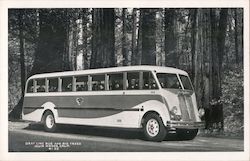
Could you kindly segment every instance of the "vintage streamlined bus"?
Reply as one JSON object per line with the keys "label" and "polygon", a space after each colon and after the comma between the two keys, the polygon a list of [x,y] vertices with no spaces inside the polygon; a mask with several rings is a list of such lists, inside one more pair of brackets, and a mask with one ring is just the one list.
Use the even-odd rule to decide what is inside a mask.
{"label": "vintage streamlined bus", "polygon": [[168,133],[175,133],[180,131],[192,139],[196,136],[199,128],[203,127],[203,123],[200,118],[203,113],[198,111],[195,94],[194,90],[189,77],[185,71],[174,68],[153,66],[129,66],[125,67],[120,67],[61,72],[53,73],[39,74],[31,76],[27,81],[25,91],[22,113],[23,120],[39,122],[43,123],[45,130],[51,132],[55,131],[57,124],[68,124],[128,128],[142,128],[146,139],[152,141],[162,141]]}

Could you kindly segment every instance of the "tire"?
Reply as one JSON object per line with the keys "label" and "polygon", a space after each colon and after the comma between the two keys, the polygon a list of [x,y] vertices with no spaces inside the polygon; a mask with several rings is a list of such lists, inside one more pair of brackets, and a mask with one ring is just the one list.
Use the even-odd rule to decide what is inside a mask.
{"label": "tire", "polygon": [[43,123],[45,131],[50,132],[55,132],[56,128],[56,124],[54,116],[52,112],[51,111],[47,111],[47,113],[46,111],[43,117]]}
{"label": "tire", "polygon": [[191,140],[195,138],[198,132],[198,129],[177,129],[176,131],[177,135],[177,139],[180,140]]}
{"label": "tire", "polygon": [[158,114],[153,113],[149,113],[144,119],[143,124],[143,129],[144,135],[146,140],[151,141],[161,142],[165,137],[167,132],[165,127],[161,119]]}

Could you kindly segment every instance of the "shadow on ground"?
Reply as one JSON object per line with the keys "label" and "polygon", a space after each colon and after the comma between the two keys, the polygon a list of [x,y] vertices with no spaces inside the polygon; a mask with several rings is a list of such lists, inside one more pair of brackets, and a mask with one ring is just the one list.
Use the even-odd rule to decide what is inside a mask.
{"label": "shadow on ground", "polygon": [[[134,139],[143,139],[143,133],[141,130],[135,129],[131,129],[115,128],[97,127],[92,126],[68,125],[56,125],[58,126],[56,132],[57,133],[77,134],[84,135],[95,136],[99,136],[113,138]],[[33,123],[28,125],[25,129],[29,130],[44,131],[43,125],[41,124],[35,124]]]}
{"label": "shadow on ground", "polygon": [[[81,135],[96,136],[112,138],[132,139],[136,139],[145,140],[143,133],[144,132],[140,129],[131,129],[103,127],[88,126],[78,125],[67,125],[61,124],[57,126],[56,134],[57,133],[76,134]],[[172,141],[191,140],[189,139],[185,139],[184,137],[180,137],[180,135],[172,134],[168,134],[164,140],[167,141]],[[39,131],[44,131],[44,128],[42,124],[34,123],[30,123],[30,125],[23,129]]]}

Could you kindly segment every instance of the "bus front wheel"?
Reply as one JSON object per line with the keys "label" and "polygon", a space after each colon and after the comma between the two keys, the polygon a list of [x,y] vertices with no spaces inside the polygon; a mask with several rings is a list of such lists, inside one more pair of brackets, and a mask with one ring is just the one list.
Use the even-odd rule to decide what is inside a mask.
{"label": "bus front wheel", "polygon": [[52,112],[48,111],[46,112],[45,113],[43,117],[43,123],[45,131],[50,132],[54,132],[56,129],[56,125],[54,116]]}
{"label": "bus front wheel", "polygon": [[166,129],[161,119],[158,114],[153,113],[149,113],[144,119],[143,126],[143,130],[146,140],[151,141],[155,141],[159,142],[163,140],[165,138],[166,134]]}

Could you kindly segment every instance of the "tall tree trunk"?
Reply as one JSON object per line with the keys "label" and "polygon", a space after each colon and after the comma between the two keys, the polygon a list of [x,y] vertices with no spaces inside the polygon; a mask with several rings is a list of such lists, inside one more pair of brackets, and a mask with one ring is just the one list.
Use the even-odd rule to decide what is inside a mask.
{"label": "tall tree trunk", "polygon": [[217,43],[217,33],[218,31],[217,26],[216,13],[216,9],[210,9],[211,28],[211,37],[212,55],[212,75],[212,87],[213,85],[212,93],[212,97],[211,95],[212,101],[212,111],[210,115],[211,120],[209,126],[213,126],[212,125],[218,117],[218,114],[214,113],[216,112],[213,112],[218,110],[215,105],[216,101],[220,100],[219,99],[220,88],[219,79],[220,75],[219,70],[219,61]]}
{"label": "tall tree trunk", "polygon": [[244,50],[244,43],[243,39],[244,37],[243,33],[244,29],[244,23],[243,19],[244,15],[244,11],[242,7],[241,9],[238,9],[239,17],[238,15],[239,20],[238,18],[239,30],[239,37],[238,35],[239,39],[238,37],[239,41],[239,57],[240,65],[243,66],[243,62]]}
{"label": "tall tree trunk", "polygon": [[91,52],[90,67],[91,69],[95,68],[96,64],[96,51],[95,47],[99,44],[96,44],[99,42],[96,42],[101,40],[99,39],[97,39],[97,26],[98,28],[97,23],[98,19],[96,18],[98,18],[97,11],[93,11],[95,10],[93,8],[91,12],[92,16],[92,27],[91,25],[92,30],[91,35],[92,33],[91,42]]}
{"label": "tall tree trunk", "polygon": [[72,69],[73,71],[77,70],[77,64],[78,48],[78,35],[77,26],[78,28],[76,20],[73,18],[73,24],[72,31],[73,29],[72,34],[73,34],[72,45],[72,50],[73,54],[72,52],[72,58],[71,56],[72,62],[71,60],[72,64]]}
{"label": "tall tree trunk", "polygon": [[64,10],[58,9],[40,9],[39,14],[40,26],[39,39],[38,46],[35,52],[35,56],[34,65],[31,71],[30,75],[41,73],[50,72],[54,72],[68,70],[68,66],[64,66],[63,59],[63,55],[65,51],[65,46],[67,38],[66,27],[64,24],[65,19],[67,19],[67,17],[65,17],[65,12],[62,11]]}
{"label": "tall tree trunk", "polygon": [[25,52],[24,45],[25,47],[24,43],[23,28],[24,28],[23,19],[24,13],[23,15],[24,10],[20,9],[18,14],[18,18],[19,32],[19,38],[20,46],[19,50],[20,54],[20,65],[21,69],[20,67],[21,73],[21,87],[22,97],[24,96],[25,86],[26,79],[26,75],[25,70],[26,72],[25,65]]}
{"label": "tall tree trunk", "polygon": [[83,53],[82,58],[82,68],[84,69],[88,69],[88,48],[87,50],[88,46],[88,34],[87,36],[88,30],[87,25],[88,21],[87,14],[87,9],[84,9],[83,8],[81,17],[82,21],[82,41],[83,45],[82,50],[83,51],[82,55]]}
{"label": "tall tree trunk", "polygon": [[[164,15],[163,11],[164,11],[163,9],[159,9],[156,14],[156,65],[159,66],[164,66],[165,64],[165,62],[164,62],[163,61],[163,56],[165,56],[164,50],[165,36],[163,29],[162,31],[164,24],[164,18],[163,13]],[[164,60],[165,61],[165,58]]]}
{"label": "tall tree trunk", "polygon": [[225,54],[225,41],[227,25],[227,21],[228,9],[224,8],[225,9],[221,9],[220,14],[219,24],[218,28],[217,41],[218,48],[219,62],[221,68],[222,66],[222,64],[223,58]]}
{"label": "tall tree trunk", "polygon": [[139,21],[138,32],[137,44],[136,51],[137,55],[136,56],[136,65],[141,65],[142,55],[142,16],[143,18],[142,12],[143,12],[142,10],[144,9],[140,9]]}
{"label": "tall tree trunk", "polygon": [[202,47],[203,57],[202,69],[203,76],[202,81],[203,79],[203,88],[201,100],[201,106],[199,107],[203,107],[205,110],[205,120],[207,127],[209,127],[211,118],[211,108],[210,104],[211,100],[212,86],[211,81],[212,83],[211,70],[211,64],[212,66],[211,57],[212,53],[211,48],[212,48],[211,43],[211,27],[210,14],[209,16],[210,10],[208,9],[203,9],[203,26],[202,24],[203,32],[203,40],[202,38],[203,44],[203,49]]}
{"label": "tall tree trunk", "polygon": [[78,70],[78,63],[77,59],[79,54],[79,37],[80,27],[79,20],[81,17],[81,9],[73,9],[73,36],[73,49],[74,53],[73,60],[73,70]]}
{"label": "tall tree trunk", "polygon": [[222,67],[224,52],[225,45],[225,41],[227,22],[227,9],[221,9],[220,13],[219,22],[217,22],[216,13],[216,9],[210,9],[211,23],[211,32],[213,33],[211,37],[212,39],[211,44],[212,42],[212,84],[213,88],[212,93],[212,105],[213,109],[211,117],[212,117],[212,122],[220,126],[218,126],[220,130],[223,130],[223,125],[224,127],[223,120],[223,106],[221,102],[219,101],[222,95],[221,80]]}
{"label": "tall tree trunk", "polygon": [[114,9],[110,8],[99,9],[95,8],[94,10],[93,8],[93,43],[91,59],[91,68],[99,68],[115,66],[115,60],[114,45],[115,37],[114,32],[115,18]]}
{"label": "tall tree trunk", "polygon": [[[67,36],[65,22],[64,24],[66,18],[64,10],[58,9],[39,9],[39,26],[40,24],[39,33],[39,38],[38,44],[36,50],[34,54],[35,56],[33,66],[29,76],[41,73],[56,72],[68,70],[67,66],[64,65],[69,63],[63,62],[63,55],[65,51],[65,48]],[[23,98],[22,96],[19,102],[9,114],[9,119],[16,118],[14,119],[19,119],[22,111]]]}
{"label": "tall tree trunk", "polygon": [[[218,28],[217,41],[218,54],[217,54],[219,58],[219,63],[218,68],[219,66],[218,73],[218,80],[219,86],[215,93],[215,96],[216,100],[221,98],[222,94],[221,82],[222,78],[222,68],[223,58],[225,54],[225,39],[226,35],[227,21],[228,9],[224,8],[226,9],[221,9],[220,14],[219,24]],[[224,130],[223,106],[222,102],[221,104],[219,101],[217,106],[219,115],[217,122],[221,123],[220,130]]]}
{"label": "tall tree trunk", "polygon": [[156,31],[155,33],[156,27],[156,9],[143,9],[142,12],[142,60],[141,64],[154,65],[156,65]]}
{"label": "tall tree trunk", "polygon": [[73,59],[74,55],[74,34],[73,23],[74,23],[72,19],[70,19],[69,22],[68,31],[67,36],[68,34],[68,41],[67,45],[68,43],[67,49],[68,53],[67,58],[68,56],[67,60],[69,61],[69,66],[70,70],[74,70],[74,63]]}
{"label": "tall tree trunk", "polygon": [[127,29],[126,25],[127,25],[126,21],[127,17],[127,10],[128,9],[124,8],[122,10],[122,48],[123,62],[123,66],[127,66],[128,64],[128,56],[127,41]]}
{"label": "tall tree trunk", "polygon": [[165,65],[168,66],[177,67],[178,65],[177,47],[176,29],[177,25],[176,27],[176,9],[165,9],[165,29]]}
{"label": "tall tree trunk", "polygon": [[132,54],[131,63],[132,65],[136,65],[136,54],[137,56],[136,47],[136,41],[137,33],[136,35],[137,29],[137,9],[133,8],[132,15]]}
{"label": "tall tree trunk", "polygon": [[203,90],[203,53],[203,49],[204,45],[203,38],[204,33],[203,32],[203,11],[202,9],[197,9],[196,25],[196,29],[195,38],[196,39],[195,44],[194,63],[194,68],[195,66],[194,73],[194,84],[196,92],[197,101],[198,107],[200,107],[202,106],[202,102]]}
{"label": "tall tree trunk", "polygon": [[238,48],[239,50],[238,43],[238,22],[237,9],[234,9],[234,16],[235,24],[234,33],[235,47],[235,60],[237,65],[239,65],[239,52]]}
{"label": "tall tree trunk", "polygon": [[196,38],[197,26],[196,28],[197,20],[197,9],[191,9],[190,13],[191,12],[192,12],[191,21],[191,52],[192,66],[192,70],[191,77],[194,81],[195,71],[195,55],[196,45],[195,47],[196,42]]}

